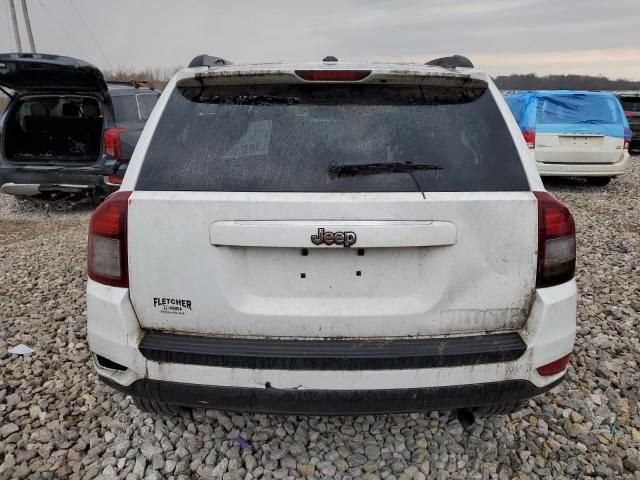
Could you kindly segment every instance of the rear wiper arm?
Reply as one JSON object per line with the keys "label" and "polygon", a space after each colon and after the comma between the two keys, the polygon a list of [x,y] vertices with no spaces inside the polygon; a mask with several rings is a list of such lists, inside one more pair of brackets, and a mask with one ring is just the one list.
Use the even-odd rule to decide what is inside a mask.
{"label": "rear wiper arm", "polygon": [[403,162],[381,162],[379,163],[349,164],[340,164],[330,163],[328,171],[330,176],[334,177],[364,175],[371,175],[387,173],[410,173],[422,170],[434,170],[436,171],[444,169],[439,165],[423,163]]}

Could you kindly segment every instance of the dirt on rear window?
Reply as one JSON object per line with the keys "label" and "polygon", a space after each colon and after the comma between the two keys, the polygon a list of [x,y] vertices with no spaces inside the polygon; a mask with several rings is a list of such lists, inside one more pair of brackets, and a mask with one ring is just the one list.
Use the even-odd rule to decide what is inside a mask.
{"label": "dirt on rear window", "polygon": [[[222,86],[202,88],[179,88],[173,91],[157,126],[143,164],[136,189],[169,191],[290,192],[404,192],[421,190],[427,192],[450,191],[523,191],[529,188],[523,167],[510,132],[490,92],[486,90],[467,91],[449,88],[429,88],[412,85],[305,85]],[[371,164],[433,164],[439,169],[389,172],[383,168],[351,175],[332,175],[337,166]]]}

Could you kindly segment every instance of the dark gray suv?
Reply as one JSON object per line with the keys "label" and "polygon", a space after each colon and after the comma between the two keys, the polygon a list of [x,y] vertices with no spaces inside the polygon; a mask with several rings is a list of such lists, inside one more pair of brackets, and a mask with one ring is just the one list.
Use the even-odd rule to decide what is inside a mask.
{"label": "dark gray suv", "polygon": [[107,193],[117,189],[139,136],[159,96],[159,92],[136,82],[106,82],[98,68],[81,60],[62,56],[42,54],[0,54],[0,88],[10,99],[0,118],[0,192],[25,196],[35,196],[53,192],[86,192]]}
{"label": "dark gray suv", "polygon": [[632,135],[630,143],[630,150],[640,151],[640,91],[623,91],[619,92],[614,92],[620,101],[622,105],[629,123]]}

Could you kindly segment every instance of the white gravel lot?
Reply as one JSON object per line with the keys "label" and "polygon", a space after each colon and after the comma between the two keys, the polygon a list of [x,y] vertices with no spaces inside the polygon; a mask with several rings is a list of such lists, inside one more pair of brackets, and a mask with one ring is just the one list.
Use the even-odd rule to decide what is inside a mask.
{"label": "white gravel lot", "polygon": [[[18,205],[12,197],[0,195],[0,479],[97,478],[215,478],[232,479],[273,478],[402,479],[617,478],[640,479],[640,157],[635,157],[629,173],[606,187],[592,187],[580,180],[550,180],[547,186],[570,206],[576,219],[578,238],[578,337],[566,383],[550,393],[532,400],[526,410],[510,417],[481,418],[466,431],[450,412],[403,415],[344,417],[288,417],[199,410],[172,419],[141,414],[127,397],[101,385],[93,371],[85,338],[85,246],[89,209],[51,212]],[[37,351],[29,356],[10,355],[6,349],[24,342]],[[243,451],[234,439],[240,435],[254,447]]]}

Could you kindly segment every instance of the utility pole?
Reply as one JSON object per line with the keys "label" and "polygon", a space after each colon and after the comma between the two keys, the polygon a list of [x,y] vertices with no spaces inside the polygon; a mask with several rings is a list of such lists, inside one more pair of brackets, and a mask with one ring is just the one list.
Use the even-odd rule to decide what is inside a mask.
{"label": "utility pole", "polygon": [[13,26],[16,44],[17,49],[18,53],[22,53],[22,49],[20,37],[18,27],[15,7],[14,0],[9,0],[10,7]]}
{"label": "utility pole", "polygon": [[21,0],[23,12],[27,30],[29,42],[32,53],[36,53],[32,31],[29,17],[28,12],[26,0]]}

